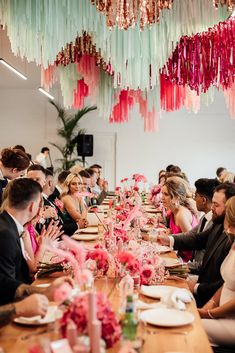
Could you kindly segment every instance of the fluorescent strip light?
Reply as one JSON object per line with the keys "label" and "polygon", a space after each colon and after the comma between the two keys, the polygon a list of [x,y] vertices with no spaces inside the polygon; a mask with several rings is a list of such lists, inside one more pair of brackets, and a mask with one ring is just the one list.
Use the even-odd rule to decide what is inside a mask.
{"label": "fluorescent strip light", "polygon": [[0,58],[0,63],[2,64],[9,69],[22,78],[22,79],[27,80],[27,77],[25,76],[17,70],[12,66],[5,61],[4,59]]}
{"label": "fluorescent strip light", "polygon": [[41,92],[41,93],[45,95],[51,99],[54,100],[55,98],[42,88],[41,87],[37,89]]}

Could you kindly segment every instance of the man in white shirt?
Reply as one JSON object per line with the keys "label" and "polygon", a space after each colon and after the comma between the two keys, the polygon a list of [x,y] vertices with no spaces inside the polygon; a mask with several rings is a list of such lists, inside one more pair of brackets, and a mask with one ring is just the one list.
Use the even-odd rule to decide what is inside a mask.
{"label": "man in white shirt", "polygon": [[40,154],[37,155],[35,159],[35,163],[40,165],[44,168],[46,169],[47,167],[47,162],[46,160],[49,155],[49,148],[47,147],[43,147],[41,150]]}

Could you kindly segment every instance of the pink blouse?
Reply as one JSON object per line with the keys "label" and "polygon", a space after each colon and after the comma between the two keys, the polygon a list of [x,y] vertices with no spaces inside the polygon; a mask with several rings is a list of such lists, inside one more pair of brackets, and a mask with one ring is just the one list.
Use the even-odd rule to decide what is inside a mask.
{"label": "pink blouse", "polygon": [[34,226],[32,224],[28,224],[27,226],[27,230],[29,233],[32,245],[32,247],[34,254],[37,252],[38,248],[38,243],[36,237],[36,232]]}
{"label": "pink blouse", "polygon": [[[182,233],[182,232],[181,228],[176,225],[174,219],[174,215],[171,211],[170,217],[170,221],[169,225],[172,234],[177,234]],[[192,251],[187,251],[179,250],[178,253],[178,255],[182,258],[184,262],[187,262],[192,259]],[[192,220],[191,227],[194,228],[198,223],[198,219],[192,214]]]}

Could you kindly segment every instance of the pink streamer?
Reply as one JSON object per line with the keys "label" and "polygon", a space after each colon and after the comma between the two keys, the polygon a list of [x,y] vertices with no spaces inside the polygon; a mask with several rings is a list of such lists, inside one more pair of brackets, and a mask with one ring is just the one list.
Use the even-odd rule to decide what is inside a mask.
{"label": "pink streamer", "polygon": [[138,215],[140,207],[139,205],[135,205],[131,212],[129,214],[125,221],[124,221],[123,225],[123,229],[126,230],[128,227],[131,221]]}
{"label": "pink streamer", "polygon": [[62,238],[63,239],[66,246],[75,254],[75,258],[77,259],[78,265],[79,265],[82,270],[84,267],[86,256],[86,252],[84,246],[81,244],[80,244],[74,240],[69,237],[65,235],[63,235]]}

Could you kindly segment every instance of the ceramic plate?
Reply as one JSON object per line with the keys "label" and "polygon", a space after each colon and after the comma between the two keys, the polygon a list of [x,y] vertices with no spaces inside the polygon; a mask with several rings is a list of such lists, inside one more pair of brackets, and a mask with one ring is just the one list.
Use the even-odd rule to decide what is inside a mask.
{"label": "ceramic plate", "polygon": [[156,308],[158,309],[152,309],[142,312],[140,316],[141,320],[152,325],[154,325],[166,327],[174,327],[183,326],[189,324],[191,324],[194,320],[194,315],[191,313],[186,311],[182,311],[174,309],[160,308]]}
{"label": "ceramic plate", "polygon": [[98,232],[98,227],[96,226],[92,227],[89,227],[81,229],[78,230],[78,233],[89,234],[97,234]]}
{"label": "ceramic plate", "polygon": [[43,319],[40,315],[29,318],[27,317],[19,317],[14,319],[13,321],[16,323],[24,325],[29,325],[34,326],[45,325],[53,322],[58,318],[60,313],[59,313],[57,309],[58,307],[56,305],[50,306],[49,305],[48,311],[45,317]]}
{"label": "ceramic plate", "polygon": [[165,263],[165,267],[173,267],[178,266],[180,265],[180,261],[178,259],[167,257],[162,257],[162,259],[163,259]]}
{"label": "ceramic plate", "polygon": [[88,241],[97,240],[99,236],[97,235],[99,234],[87,234],[79,233],[75,233],[72,237],[73,239],[83,241]]}
{"label": "ceramic plate", "polygon": [[155,299],[159,299],[168,295],[169,293],[170,292],[177,288],[173,286],[158,285],[146,286],[142,285],[141,288],[141,294]]}

